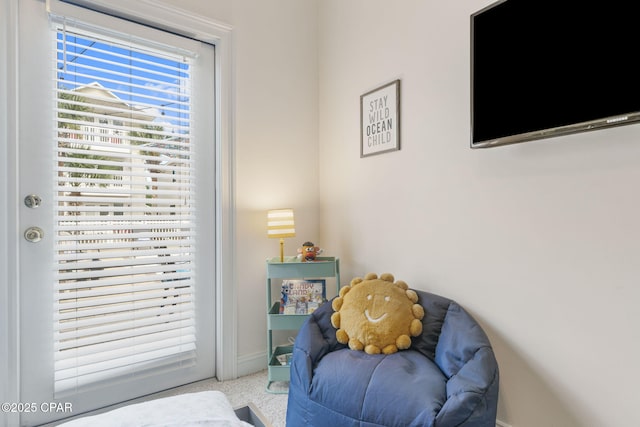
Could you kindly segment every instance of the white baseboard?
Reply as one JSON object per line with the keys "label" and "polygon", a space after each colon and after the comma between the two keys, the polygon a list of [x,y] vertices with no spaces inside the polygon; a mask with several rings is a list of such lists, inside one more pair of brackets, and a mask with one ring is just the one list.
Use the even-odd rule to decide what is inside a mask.
{"label": "white baseboard", "polygon": [[512,427],[511,425],[499,420],[496,420],[496,427]]}

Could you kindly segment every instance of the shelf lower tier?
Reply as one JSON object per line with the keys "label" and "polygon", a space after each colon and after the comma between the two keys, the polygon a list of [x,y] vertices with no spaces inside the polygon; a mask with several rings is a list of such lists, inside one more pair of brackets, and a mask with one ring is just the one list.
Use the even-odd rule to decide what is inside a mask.
{"label": "shelf lower tier", "polygon": [[290,364],[282,365],[276,357],[280,355],[290,353],[293,351],[293,346],[277,346],[270,357],[268,368],[268,378],[267,391],[274,393],[286,393],[286,391],[274,391],[270,389],[270,384],[277,381],[280,382],[286,382],[290,381]]}
{"label": "shelf lower tier", "polygon": [[286,381],[286,382],[290,381],[290,371],[289,366],[281,366],[269,365],[268,376],[269,382],[280,381]]}

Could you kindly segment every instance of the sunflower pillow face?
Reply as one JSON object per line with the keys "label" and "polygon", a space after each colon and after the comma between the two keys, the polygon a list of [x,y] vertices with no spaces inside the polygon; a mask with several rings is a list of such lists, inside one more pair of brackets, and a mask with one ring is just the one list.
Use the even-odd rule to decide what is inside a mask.
{"label": "sunflower pillow face", "polygon": [[379,277],[374,273],[369,273],[364,278],[354,278],[349,285],[342,288],[338,297],[333,300],[332,305],[334,312],[331,317],[331,323],[337,329],[336,336],[338,342],[349,345],[352,350],[364,351],[369,354],[390,354],[410,348],[411,342],[411,337],[419,336],[422,332],[422,319],[424,315],[424,308],[417,303],[418,297],[415,291],[411,290],[404,281],[395,281],[393,274],[385,273]]}

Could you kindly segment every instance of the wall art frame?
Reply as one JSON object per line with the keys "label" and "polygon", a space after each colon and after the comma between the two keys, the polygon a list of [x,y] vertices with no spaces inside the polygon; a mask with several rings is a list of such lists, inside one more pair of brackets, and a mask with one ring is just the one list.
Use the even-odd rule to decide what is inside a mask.
{"label": "wall art frame", "polygon": [[373,155],[400,150],[400,81],[399,79],[383,85],[362,95],[360,99],[360,127],[361,133],[360,154],[361,158]]}

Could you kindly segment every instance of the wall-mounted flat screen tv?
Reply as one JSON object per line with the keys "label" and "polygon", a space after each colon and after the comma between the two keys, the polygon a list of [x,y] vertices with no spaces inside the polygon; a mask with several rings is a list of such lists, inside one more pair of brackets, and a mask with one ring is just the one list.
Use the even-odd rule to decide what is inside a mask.
{"label": "wall-mounted flat screen tv", "polygon": [[471,148],[479,148],[509,144],[632,123],[640,121],[640,23],[634,2],[590,2],[567,0],[503,0],[492,4],[471,15]]}

